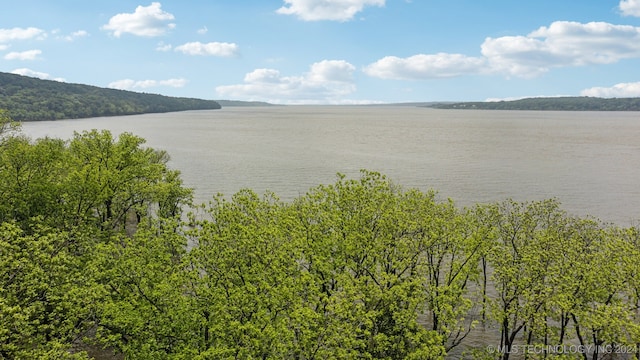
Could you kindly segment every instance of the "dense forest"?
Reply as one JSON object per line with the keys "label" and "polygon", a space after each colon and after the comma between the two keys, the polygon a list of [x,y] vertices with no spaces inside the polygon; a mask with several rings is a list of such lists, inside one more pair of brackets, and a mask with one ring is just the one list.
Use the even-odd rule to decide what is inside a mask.
{"label": "dense forest", "polygon": [[640,111],[640,98],[605,98],[583,97],[550,97],[548,98],[531,98],[509,101],[485,102],[470,102],[444,103],[429,105],[431,107],[441,109],[475,109],[498,110],[537,110],[560,111]]}
{"label": "dense forest", "polygon": [[[453,200],[440,198],[436,192],[406,189],[378,173],[366,171],[353,180],[339,174],[335,183],[317,186],[290,202],[280,201],[275,194],[243,190],[230,197],[218,196],[205,205],[192,204],[192,191],[182,185],[179,172],[167,168],[168,154],[144,146],[144,140],[128,132],[115,137],[108,131],[77,132],[70,141],[48,138],[31,140],[21,135],[19,125],[0,113],[0,359],[87,359],[94,355],[93,349],[106,348],[120,359],[508,359],[514,354],[532,359],[547,358],[577,359],[637,358],[640,341],[640,227],[622,227],[565,213],[556,199],[527,202],[504,201],[461,208]],[[484,334],[481,342],[468,340],[475,331]]]}
{"label": "dense forest", "polygon": [[181,98],[112,89],[101,88],[93,86],[46,80],[0,72],[0,109],[8,110],[11,117],[17,121],[53,120],[64,119],[155,113],[190,110],[221,109],[220,104],[215,101],[189,98]]}

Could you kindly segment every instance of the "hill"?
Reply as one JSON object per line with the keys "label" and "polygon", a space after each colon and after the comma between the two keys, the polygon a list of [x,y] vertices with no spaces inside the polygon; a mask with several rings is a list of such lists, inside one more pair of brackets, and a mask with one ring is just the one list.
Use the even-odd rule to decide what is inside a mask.
{"label": "hill", "polygon": [[13,74],[0,72],[0,109],[6,109],[14,120],[21,121],[51,120],[125,115],[193,110],[220,109],[221,105],[217,101],[188,98],[183,98],[96,87],[87,85],[67,83],[40,79]]}
{"label": "hill", "polygon": [[250,101],[228,100],[216,100],[221,106],[226,107],[250,107],[273,106],[277,106],[276,104],[268,103],[269,102],[254,101]]}
{"label": "hill", "polygon": [[365,106],[371,106],[373,107],[378,106],[397,106],[418,107],[431,107],[435,105],[443,105],[448,103],[446,102],[401,102],[397,103],[380,103],[368,104]]}
{"label": "hill", "polygon": [[429,105],[429,107],[441,109],[476,109],[499,110],[537,110],[560,111],[640,111],[640,98],[605,98],[583,97],[551,97],[549,98],[528,98],[510,101],[488,102],[472,102],[442,103]]}

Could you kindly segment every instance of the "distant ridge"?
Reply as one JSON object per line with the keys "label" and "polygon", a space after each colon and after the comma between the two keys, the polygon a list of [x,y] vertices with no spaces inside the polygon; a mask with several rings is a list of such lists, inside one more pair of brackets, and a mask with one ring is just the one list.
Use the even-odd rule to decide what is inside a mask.
{"label": "distant ridge", "polygon": [[87,85],[45,80],[13,74],[0,72],[0,109],[8,110],[11,117],[17,121],[26,121],[49,120],[129,115],[136,114],[169,112],[191,110],[220,109],[221,105],[217,101],[191,98],[171,97],[167,96],[104,88]]}
{"label": "distant ridge", "polygon": [[214,100],[217,102],[222,106],[225,107],[249,107],[272,106],[278,106],[278,105],[266,102],[256,101],[250,101],[228,100]]}
{"label": "distant ridge", "polygon": [[399,103],[378,103],[366,104],[366,106],[397,106],[418,107],[431,107],[435,105],[441,105],[448,104],[448,102],[401,102]]}
{"label": "distant ridge", "polygon": [[471,102],[441,103],[428,105],[428,107],[443,109],[472,109],[495,110],[535,110],[558,111],[640,111],[640,98],[607,98],[585,97],[552,97],[542,98],[528,98],[510,101],[482,102]]}

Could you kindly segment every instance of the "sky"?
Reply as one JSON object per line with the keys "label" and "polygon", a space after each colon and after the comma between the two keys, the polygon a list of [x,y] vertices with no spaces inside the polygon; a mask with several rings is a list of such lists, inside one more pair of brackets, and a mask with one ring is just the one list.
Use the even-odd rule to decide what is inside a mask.
{"label": "sky", "polygon": [[490,101],[542,96],[640,97],[640,0],[221,0],[168,0],[154,1],[126,0],[20,0],[5,6],[0,14],[0,71],[53,80],[172,96],[269,102],[281,104],[353,104],[444,101]]}

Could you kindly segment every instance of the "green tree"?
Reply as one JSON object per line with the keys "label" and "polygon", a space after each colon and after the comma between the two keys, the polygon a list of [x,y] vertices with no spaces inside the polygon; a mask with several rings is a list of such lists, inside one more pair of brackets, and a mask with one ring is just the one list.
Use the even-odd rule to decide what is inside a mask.
{"label": "green tree", "polygon": [[[95,329],[107,329],[111,318],[122,319],[113,315],[113,303],[138,301],[140,293],[126,292],[136,282],[146,284],[160,275],[150,269],[136,278],[131,259],[144,260],[144,249],[139,244],[149,244],[148,248],[157,259],[180,257],[187,247],[174,241],[187,242],[176,219],[181,216],[182,205],[190,202],[191,190],[183,188],[178,173],[167,168],[167,157],[165,153],[141,147],[142,139],[125,133],[116,140],[107,132],[93,131],[76,135],[70,143],[61,140],[44,138],[33,142],[23,137],[13,136],[7,139],[0,150],[0,179],[3,185],[0,189],[0,277],[0,358],[56,358],[72,357],[70,350],[72,343],[79,343]],[[150,345],[141,341],[150,337],[135,337],[138,353]],[[137,234],[138,221],[152,222]],[[127,282],[120,278],[123,274],[132,275],[134,280]],[[137,259],[127,251],[138,250]],[[168,324],[179,323],[175,315]],[[164,244],[173,240],[172,247]],[[116,342],[104,342],[115,346]]]}
{"label": "green tree", "polygon": [[380,174],[364,172],[359,180],[348,180],[341,176],[335,184],[316,188],[287,206],[268,194],[262,198],[247,190],[237,193],[230,201],[218,196],[207,211],[207,218],[196,222],[194,230],[188,233],[193,246],[188,255],[191,272],[187,293],[192,295],[200,324],[197,337],[200,357],[304,359],[339,358],[438,359],[445,355],[442,337],[418,324],[418,314],[425,307],[426,295],[423,278],[426,268],[418,235],[407,228],[410,222],[403,192]]}
{"label": "green tree", "polygon": [[[479,320],[500,329],[501,358],[508,359],[513,346],[579,343],[594,351],[574,355],[598,360],[606,356],[599,346],[640,344],[640,232],[637,227],[624,229],[589,218],[568,217],[555,199],[520,203],[511,200],[461,209],[451,200],[439,201],[434,191],[405,190],[378,173],[363,171],[357,180],[340,175],[334,184],[317,186],[290,203],[283,203],[271,192],[261,196],[244,189],[228,199],[219,195],[207,206],[200,206],[186,224],[181,213],[190,204],[191,190],[183,188],[179,173],[167,168],[168,154],[144,147],[144,140],[127,132],[115,138],[107,131],[78,132],[71,141],[44,138],[33,141],[2,129],[0,149],[0,335],[0,358],[83,359],[88,355],[73,349],[83,341],[109,347],[132,359],[209,359],[213,358],[312,359],[443,359],[448,352],[452,357]],[[559,354],[526,354],[526,358],[543,358]]]}
{"label": "green tree", "polygon": [[[632,263],[638,259],[633,259],[634,252],[630,243],[625,240],[619,229],[612,227],[603,227],[595,222],[581,229],[581,237],[584,248],[580,263],[583,271],[575,280],[579,289],[575,294],[571,316],[577,337],[581,345],[591,345],[594,350],[590,358],[594,360],[604,358],[610,355],[600,350],[607,345],[629,345],[634,343],[633,334],[637,334],[638,325],[634,318],[633,300],[629,301],[629,286],[634,280],[628,276],[633,270]],[[587,359],[587,353],[583,358]]]}
{"label": "green tree", "polygon": [[50,220],[55,221],[63,216],[61,202],[63,189],[61,183],[67,170],[65,163],[66,150],[64,141],[55,139],[43,138],[33,143],[26,138],[17,136],[7,140],[0,154],[0,179],[3,185],[0,189],[0,195],[4,201],[0,205],[0,221],[14,220],[26,225],[32,217],[43,216],[37,221]]}
{"label": "green tree", "polygon": [[11,137],[20,130],[20,123],[13,121],[9,114],[7,110],[0,109],[0,149],[4,143],[7,139]]}
{"label": "green tree", "polygon": [[178,216],[182,206],[189,203],[191,198],[191,191],[183,188],[178,172],[167,169],[168,155],[164,152],[142,147],[144,139],[125,132],[116,139],[107,131],[93,131],[76,134],[69,144],[69,162],[70,171],[66,179],[67,195],[64,200],[71,224],[79,224],[87,221],[92,222],[104,230],[125,230],[128,224],[138,222],[142,217],[156,213],[161,216]]}
{"label": "green tree", "polygon": [[628,245],[624,248],[628,251],[625,257],[625,262],[623,265],[626,270],[626,276],[628,288],[625,293],[627,297],[630,311],[630,324],[627,325],[631,343],[635,345],[636,352],[635,354],[636,358],[640,359],[640,272],[640,228],[636,225],[622,230],[620,235],[622,240]]}
{"label": "green tree", "polygon": [[483,298],[480,283],[481,268],[479,264],[483,256],[491,250],[492,244],[491,229],[480,221],[475,209],[459,210],[451,200],[437,204],[432,196],[417,193],[423,200],[417,203],[412,202],[406,212],[413,211],[411,219],[419,224],[418,232],[422,243],[422,255],[426,260],[425,286],[428,292],[427,303],[432,327],[443,339],[447,352],[460,344],[472,330],[480,319],[477,314],[482,313],[474,303]]}
{"label": "green tree", "polygon": [[176,231],[178,224],[177,219],[149,219],[142,222],[133,236],[122,234],[115,234],[107,241],[98,243],[85,271],[90,274],[94,282],[94,292],[99,296],[99,306],[96,310],[96,342],[117,350],[132,359],[149,359],[192,358],[199,345],[199,319],[192,302],[196,300],[187,290],[186,275],[184,259],[187,249],[187,238]]}
{"label": "green tree", "polygon": [[198,222],[198,226],[190,235],[194,242],[194,246],[189,255],[191,274],[189,293],[193,293],[200,321],[199,332],[201,354],[202,358],[291,358],[296,349],[293,339],[295,326],[307,326],[295,322],[302,299],[300,288],[304,282],[300,273],[293,242],[286,234],[288,219],[283,204],[273,196],[268,194],[261,198],[250,190],[243,190],[234,195],[230,201],[217,197],[208,209],[206,218]]}
{"label": "green tree", "polygon": [[71,355],[68,351],[71,344],[82,336],[91,318],[91,307],[94,297],[87,286],[87,277],[83,270],[85,257],[76,255],[77,234],[57,231],[46,226],[33,228],[30,235],[14,223],[5,222],[0,225],[0,359],[24,359],[41,358],[45,359],[86,358],[85,354]]}
{"label": "green tree", "polygon": [[556,241],[556,228],[562,221],[564,214],[559,208],[558,202],[554,200],[528,203],[519,203],[509,200],[498,204],[495,220],[497,243],[488,256],[493,270],[493,279],[498,296],[490,301],[493,317],[500,326],[500,348],[504,350],[502,358],[508,360],[518,335],[525,327],[529,326],[526,343],[532,343],[534,331],[545,324],[548,315],[546,307],[553,295],[553,289],[549,284],[549,279],[555,274],[549,274],[548,269],[553,262],[555,253],[551,247]]}
{"label": "green tree", "polygon": [[424,308],[427,294],[423,282],[426,266],[420,234],[409,227],[411,213],[405,212],[403,191],[377,172],[363,172],[359,180],[348,180],[342,175],[335,184],[314,189],[293,204],[298,221],[296,237],[302,251],[299,261],[309,282],[308,304],[316,319],[309,329],[312,333],[320,329],[329,330],[321,333],[322,347],[311,350],[332,354],[336,346],[353,351],[346,354],[377,358],[441,358],[444,354],[442,339],[436,332],[427,330],[417,322],[417,315]]}

